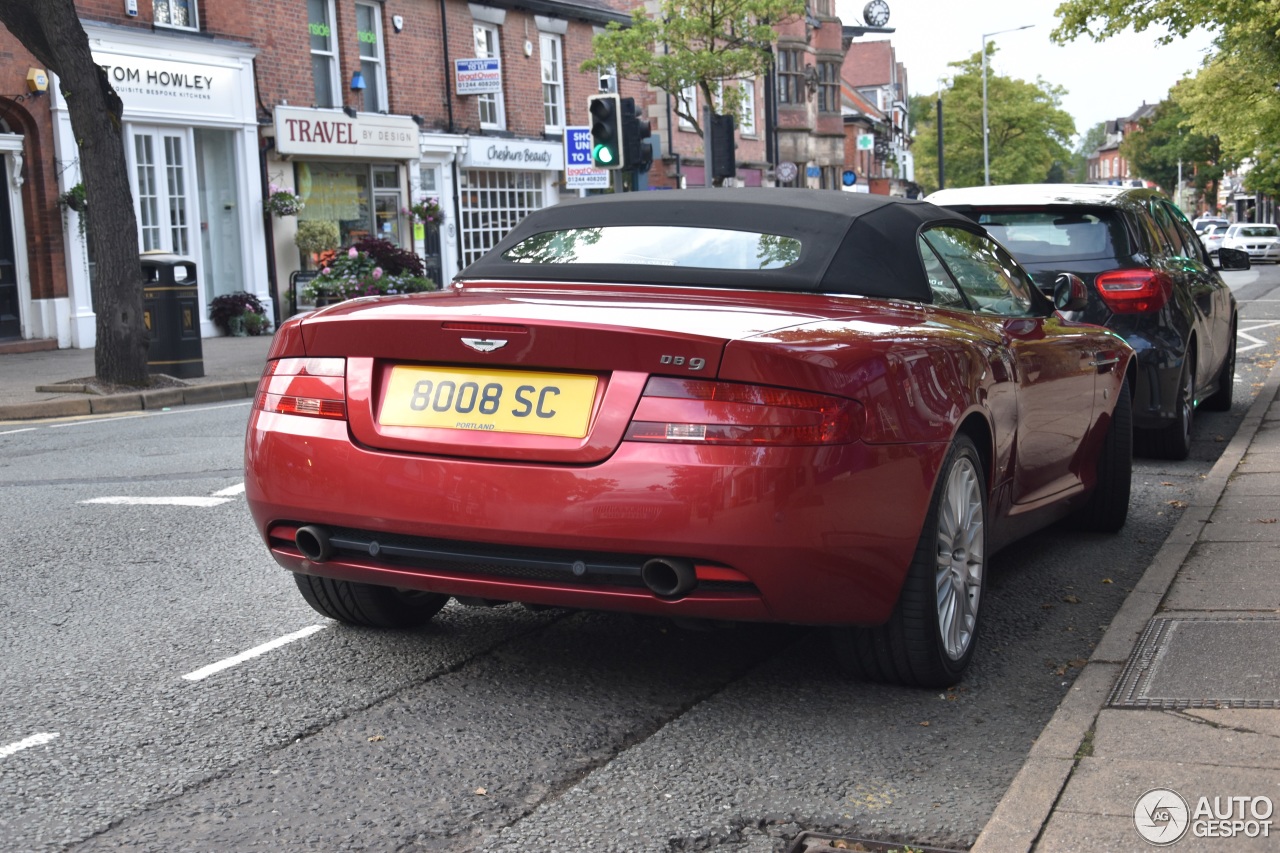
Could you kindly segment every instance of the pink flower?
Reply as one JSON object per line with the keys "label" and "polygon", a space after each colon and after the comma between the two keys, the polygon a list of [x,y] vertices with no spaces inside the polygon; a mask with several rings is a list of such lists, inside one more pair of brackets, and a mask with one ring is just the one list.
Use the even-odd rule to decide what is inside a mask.
{"label": "pink flower", "polygon": [[383,274],[383,270],[379,267],[375,267],[372,273],[372,276],[375,281],[381,278]]}
{"label": "pink flower", "polygon": [[355,259],[358,255],[358,251],[353,245],[348,252],[348,258]]}
{"label": "pink flower", "polygon": [[332,271],[330,267],[327,266],[322,269],[322,274],[327,275],[325,276],[330,275]]}

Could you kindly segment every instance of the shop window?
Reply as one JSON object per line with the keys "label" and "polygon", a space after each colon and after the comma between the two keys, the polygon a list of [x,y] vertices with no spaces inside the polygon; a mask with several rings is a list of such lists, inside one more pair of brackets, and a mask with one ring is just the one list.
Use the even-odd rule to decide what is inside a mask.
{"label": "shop window", "polygon": [[308,0],[309,34],[316,107],[341,107],[340,95],[341,88],[338,76],[338,57],[335,33],[333,0]]}
{"label": "shop window", "polygon": [[564,126],[564,96],[562,43],[560,34],[540,33],[541,67],[544,110],[545,132],[550,133],[560,132]]}
{"label": "shop window", "polygon": [[346,247],[367,237],[377,237],[399,245],[403,245],[403,211],[407,206],[402,187],[402,173],[398,167],[349,163],[300,162],[295,164],[295,185],[304,202],[304,207],[298,216],[299,221],[322,221],[334,223],[338,226],[340,245]]}
{"label": "shop window", "polygon": [[[481,129],[505,130],[506,125],[503,92],[478,94],[477,97]],[[500,43],[498,27],[477,22],[474,26],[474,44],[475,58],[500,58]]]}
{"label": "shop window", "polygon": [[362,109],[368,112],[385,112],[389,110],[385,69],[381,15],[381,4],[356,3],[356,11],[361,75],[365,86]]}
{"label": "shop window", "polygon": [[154,0],[153,7],[154,23],[158,26],[170,27],[195,30],[199,28],[196,0]]}
{"label": "shop window", "polygon": [[539,172],[528,172],[485,170],[466,170],[461,175],[458,210],[462,244],[462,267],[467,266],[489,251],[528,214],[545,206],[543,178]]}
{"label": "shop window", "polygon": [[780,104],[803,104],[806,99],[802,50],[793,48],[780,48],[778,52],[777,64],[778,80],[778,99]]}

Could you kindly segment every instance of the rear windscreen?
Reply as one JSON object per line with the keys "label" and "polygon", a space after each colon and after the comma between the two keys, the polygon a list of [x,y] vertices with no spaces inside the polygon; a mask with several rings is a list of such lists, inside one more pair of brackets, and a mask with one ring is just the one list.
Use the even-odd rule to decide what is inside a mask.
{"label": "rear windscreen", "polygon": [[1022,263],[1034,263],[1113,258],[1125,252],[1127,243],[1123,225],[1114,213],[1106,210],[1072,211],[987,211],[976,214],[977,221]]}
{"label": "rear windscreen", "polygon": [[801,248],[800,240],[773,234],[688,226],[620,225],[550,231],[531,236],[504,252],[503,257],[509,262],[539,264],[619,264],[738,270],[769,270],[789,267],[798,260]]}

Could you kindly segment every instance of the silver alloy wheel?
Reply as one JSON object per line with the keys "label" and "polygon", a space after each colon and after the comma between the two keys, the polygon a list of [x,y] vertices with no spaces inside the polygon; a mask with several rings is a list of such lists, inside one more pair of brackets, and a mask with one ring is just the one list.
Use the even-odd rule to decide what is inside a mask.
{"label": "silver alloy wheel", "polygon": [[1180,390],[1178,403],[1179,407],[1180,422],[1185,444],[1189,445],[1191,440],[1192,423],[1194,415],[1194,384],[1193,369],[1189,361],[1184,371],[1183,381]]}
{"label": "silver alloy wheel", "polygon": [[938,511],[936,588],[937,618],[943,647],[950,660],[959,661],[972,643],[980,603],[984,565],[984,516],[980,477],[971,459],[960,457],[951,469]]}

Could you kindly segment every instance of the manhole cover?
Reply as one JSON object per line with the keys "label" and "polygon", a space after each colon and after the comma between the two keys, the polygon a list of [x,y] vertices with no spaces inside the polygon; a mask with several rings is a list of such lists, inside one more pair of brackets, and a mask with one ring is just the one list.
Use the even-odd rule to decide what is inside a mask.
{"label": "manhole cover", "polygon": [[1280,619],[1273,617],[1201,617],[1153,618],[1140,640],[1107,702],[1111,707],[1168,709],[1215,708],[1280,709],[1280,672],[1273,663],[1280,658]]}

